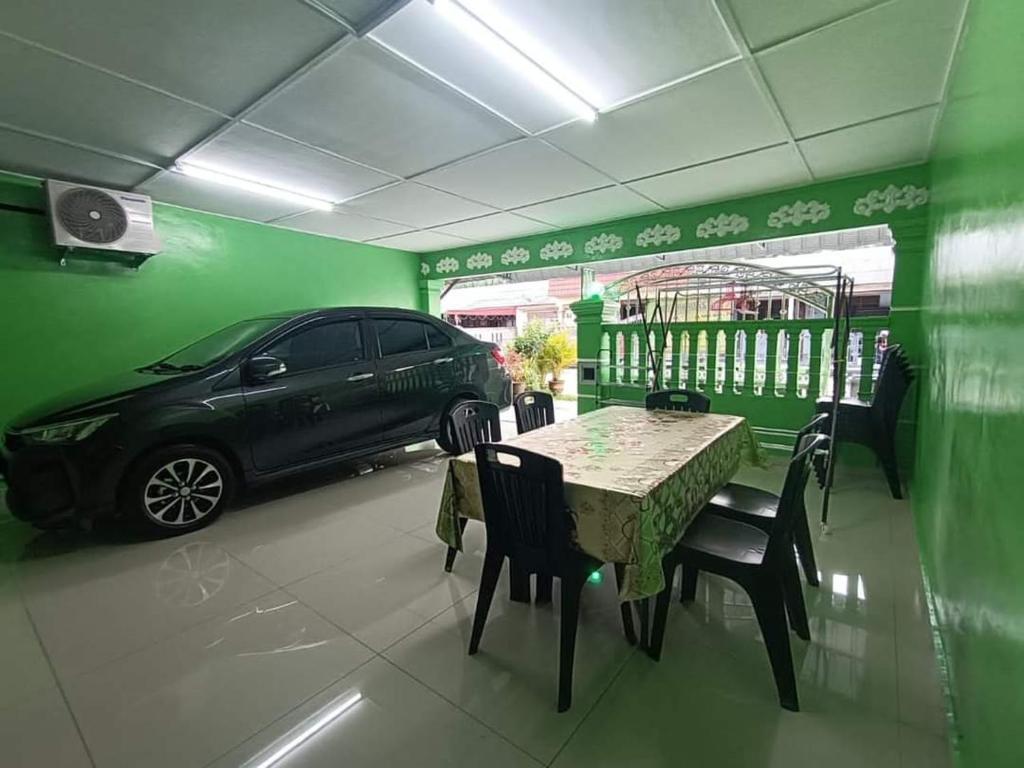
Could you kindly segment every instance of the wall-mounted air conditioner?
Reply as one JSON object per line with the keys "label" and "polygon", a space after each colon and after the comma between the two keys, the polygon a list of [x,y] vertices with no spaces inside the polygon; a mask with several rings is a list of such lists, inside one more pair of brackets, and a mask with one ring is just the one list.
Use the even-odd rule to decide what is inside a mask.
{"label": "wall-mounted air conditioner", "polygon": [[94,251],[110,251],[147,256],[160,252],[160,243],[155,233],[151,199],[145,195],[51,180],[45,182],[51,225],[57,246]]}

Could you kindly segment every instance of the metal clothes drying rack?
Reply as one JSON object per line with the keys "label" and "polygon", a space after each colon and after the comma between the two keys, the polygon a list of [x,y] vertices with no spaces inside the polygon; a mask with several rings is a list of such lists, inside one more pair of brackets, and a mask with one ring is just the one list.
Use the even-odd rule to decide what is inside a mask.
{"label": "metal clothes drying rack", "polygon": [[[730,314],[733,320],[759,319],[758,308],[765,305],[770,318],[774,301],[779,300],[780,312],[784,301],[791,299],[790,308],[801,303],[809,311],[817,311],[834,320],[831,347],[832,386],[830,395],[833,414],[837,414],[846,374],[854,280],[839,267],[831,265],[800,266],[782,270],[740,262],[718,261],[697,261],[680,263],[648,269],[617,281],[604,290],[606,298],[636,300],[635,315],[642,325],[645,340],[658,327],[664,339],[669,327],[682,312],[681,322],[699,320],[702,309],[707,314]],[[837,418],[830,419],[830,438],[827,451],[822,451],[817,462],[819,481],[823,490],[821,510],[821,531],[827,535],[830,498],[834,479]],[[665,351],[647,343],[648,389],[660,390]]]}

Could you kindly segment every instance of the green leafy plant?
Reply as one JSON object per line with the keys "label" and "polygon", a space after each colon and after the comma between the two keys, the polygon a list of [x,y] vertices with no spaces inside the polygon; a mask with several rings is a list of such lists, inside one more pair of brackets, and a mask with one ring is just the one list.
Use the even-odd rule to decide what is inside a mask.
{"label": "green leafy plant", "polygon": [[536,361],[547,339],[551,336],[551,332],[539,321],[535,320],[528,323],[524,330],[512,342],[512,348],[529,361]]}
{"label": "green leafy plant", "polygon": [[576,345],[566,332],[560,331],[548,336],[540,350],[537,359],[539,369],[543,372],[550,372],[554,380],[559,380],[564,369],[577,363]]}

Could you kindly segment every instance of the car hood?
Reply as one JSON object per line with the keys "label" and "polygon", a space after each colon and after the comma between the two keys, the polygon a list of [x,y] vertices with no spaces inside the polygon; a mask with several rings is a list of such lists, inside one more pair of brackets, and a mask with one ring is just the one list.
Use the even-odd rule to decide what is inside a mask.
{"label": "car hood", "polygon": [[180,377],[172,375],[161,375],[131,371],[75,389],[43,403],[21,414],[9,424],[9,428],[20,429],[118,411],[127,402],[144,390],[148,391]]}

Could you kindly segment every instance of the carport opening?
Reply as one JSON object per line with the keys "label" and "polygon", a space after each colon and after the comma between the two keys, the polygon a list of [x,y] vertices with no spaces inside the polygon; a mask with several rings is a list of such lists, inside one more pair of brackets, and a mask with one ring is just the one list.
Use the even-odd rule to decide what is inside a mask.
{"label": "carport opening", "polygon": [[[837,269],[854,281],[849,313],[855,317],[887,317],[890,311],[895,263],[892,234],[886,225],[685,251],[671,251],[655,255],[449,280],[442,291],[441,307],[443,318],[477,338],[501,345],[509,353],[523,335],[564,333],[576,344],[576,321],[569,305],[585,297],[600,295],[617,302],[619,323],[641,325],[644,307],[650,312],[655,292],[647,288],[638,296],[634,290],[607,291],[612,286],[623,286],[636,274],[678,266],[681,277],[691,266],[709,264],[734,265],[739,272],[752,267],[801,274],[820,274],[823,269]],[[802,299],[776,282],[748,283],[728,279],[680,281],[672,321],[676,323],[716,323],[735,321],[824,319],[829,311],[818,302]],[[872,381],[888,337],[887,327],[867,335],[856,330],[851,334],[843,396],[854,397],[862,386],[866,346],[874,347]],[[701,385],[720,391],[725,386],[726,344],[698,333],[693,336]],[[829,395],[833,387],[830,373],[824,373],[820,386],[811,386],[809,337],[800,337],[798,397]],[[631,351],[628,334],[612,339],[611,362],[628,376],[642,376],[643,362],[629,358],[638,354],[638,346]],[[763,390],[769,343],[764,333],[747,341],[754,349],[752,379]],[[574,366],[563,373],[565,400],[577,397],[577,374]],[[526,385],[544,386],[552,374],[543,370]],[[666,366],[682,362],[679,347],[663,361]],[[775,354],[787,355],[789,350],[773,345]],[[785,376],[784,367],[772,366],[775,372]],[[740,353],[740,377],[746,377]]]}

